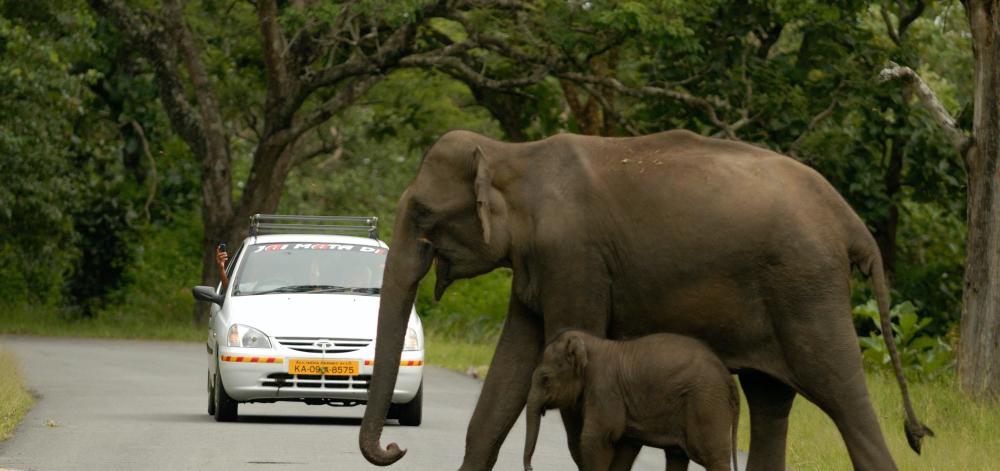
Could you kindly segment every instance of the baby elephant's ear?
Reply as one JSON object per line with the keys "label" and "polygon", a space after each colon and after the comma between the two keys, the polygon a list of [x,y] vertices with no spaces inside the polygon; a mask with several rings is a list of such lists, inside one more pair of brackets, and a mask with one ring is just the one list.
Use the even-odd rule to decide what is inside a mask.
{"label": "baby elephant's ear", "polygon": [[587,363],[587,354],[585,345],[583,339],[578,336],[570,336],[568,340],[566,350],[567,360],[573,367],[577,375],[582,376]]}

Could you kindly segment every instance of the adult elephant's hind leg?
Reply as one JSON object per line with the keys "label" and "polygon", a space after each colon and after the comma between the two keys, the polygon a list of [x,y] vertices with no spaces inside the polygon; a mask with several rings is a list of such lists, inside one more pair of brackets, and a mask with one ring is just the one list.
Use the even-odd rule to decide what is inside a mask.
{"label": "adult elephant's hind leg", "polygon": [[788,417],[796,392],[790,387],[766,374],[755,371],[746,371],[739,374],[740,384],[747,399],[750,414],[751,432],[750,447],[746,471],[772,471],[785,469],[785,460]]}
{"label": "adult elephant's hind leg", "polygon": [[[835,422],[846,445],[855,470],[867,470],[890,471],[896,468],[883,436],[868,395],[860,351],[851,320],[849,306],[845,298],[844,302],[812,303],[808,308],[800,311],[805,322],[786,325],[793,332],[791,337],[815,339],[811,342],[783,342],[786,358],[796,386],[800,393],[819,407]],[[808,322],[817,319],[830,319],[822,323]]]}
{"label": "adult elephant's hind leg", "polygon": [[535,316],[511,296],[507,317],[485,382],[467,431],[465,454],[461,470],[490,470],[496,462],[499,450],[507,434],[524,407],[530,387],[531,376],[538,361],[543,344],[543,331],[540,318]]}

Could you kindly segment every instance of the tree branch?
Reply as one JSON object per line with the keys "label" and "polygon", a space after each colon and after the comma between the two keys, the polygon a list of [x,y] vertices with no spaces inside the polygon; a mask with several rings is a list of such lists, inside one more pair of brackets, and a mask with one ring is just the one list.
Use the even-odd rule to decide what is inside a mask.
{"label": "tree branch", "polygon": [[884,0],[879,10],[882,19],[885,25],[888,34],[893,43],[898,46],[901,44],[901,40],[890,18],[888,10],[888,1]]}
{"label": "tree branch", "polygon": [[604,77],[588,75],[574,72],[557,72],[554,76],[580,83],[595,84],[605,86],[617,91],[621,94],[637,98],[654,97],[664,97],[676,100],[688,105],[700,108],[705,112],[710,122],[721,130],[721,135],[734,140],[739,140],[734,131],[753,121],[749,116],[744,116],[734,124],[730,124],[719,118],[718,110],[731,110],[731,105],[715,98],[706,98],[694,96],[687,93],[665,88],[649,86],[629,87],[612,77]]}
{"label": "tree branch", "polygon": [[598,101],[605,113],[609,114],[614,119],[632,136],[636,136],[641,134],[632,122],[617,112],[604,96],[588,84],[581,84],[585,91]]}
{"label": "tree branch", "polygon": [[883,82],[898,80],[902,81],[904,85],[909,87],[926,107],[939,126],[944,132],[956,150],[964,158],[973,141],[957,126],[954,119],[941,103],[933,91],[913,69],[890,62],[888,67],[884,68],[879,74],[878,81]]}
{"label": "tree branch", "polygon": [[812,118],[804,130],[788,147],[789,152],[793,151],[803,142],[805,137],[820,123],[829,117],[834,111],[839,103],[838,104],[838,99],[835,94],[829,105],[823,110]]}
{"label": "tree branch", "polygon": [[507,90],[531,85],[540,81],[548,74],[548,67],[537,65],[528,76],[509,79],[493,79],[473,69],[459,58],[434,53],[410,55],[400,60],[399,65],[403,66],[436,68],[476,86],[496,90]]}
{"label": "tree branch", "polygon": [[257,0],[258,21],[262,36],[262,45],[267,77],[267,88],[265,106],[265,126],[273,129],[287,127],[291,119],[291,114],[280,112],[285,108],[281,105],[293,95],[293,88],[298,84],[295,76],[289,73],[288,62],[285,57],[287,46],[285,38],[280,26],[277,21],[277,0]]}
{"label": "tree branch", "polygon": [[111,22],[141,53],[153,68],[155,81],[160,99],[175,131],[186,141],[196,155],[204,154],[205,150],[205,140],[202,130],[200,117],[186,98],[180,76],[175,64],[177,51],[171,48],[172,41],[158,22],[144,15],[140,15],[118,0],[89,0],[90,5],[98,14]]}
{"label": "tree branch", "polygon": [[218,107],[218,101],[213,90],[206,70],[200,56],[200,52],[192,36],[190,31],[184,23],[182,9],[178,0],[165,0],[164,4],[167,32],[176,42],[179,47],[178,52],[185,65],[194,90],[202,120],[203,132],[211,132],[223,137],[224,133]]}
{"label": "tree branch", "polygon": [[148,191],[146,200],[143,207],[143,212],[146,219],[146,224],[151,223],[151,215],[150,208],[155,196],[157,188],[158,180],[157,163],[150,150],[149,144],[143,129],[141,125],[136,120],[130,120],[130,124],[139,136],[143,151],[150,163],[150,174],[148,178]]}
{"label": "tree branch", "polygon": [[292,167],[298,166],[318,156],[333,153],[324,163],[338,160],[343,153],[342,137],[336,127],[329,128],[330,139],[324,139],[321,132],[317,132],[317,144],[306,150],[297,153],[293,158]]}
{"label": "tree branch", "polygon": [[323,103],[307,117],[293,127],[290,133],[289,142],[293,143],[304,133],[320,125],[352,103],[382,78],[377,75],[369,75],[354,80],[328,100]]}
{"label": "tree branch", "polygon": [[560,78],[564,78],[575,82],[597,84],[609,87],[624,95],[640,98],[649,97],[666,97],[694,106],[709,110],[714,114],[716,108],[727,110],[730,109],[730,105],[720,100],[713,98],[704,98],[691,95],[687,93],[663,88],[650,86],[630,87],[611,77],[601,77],[572,72],[556,72],[555,75]]}

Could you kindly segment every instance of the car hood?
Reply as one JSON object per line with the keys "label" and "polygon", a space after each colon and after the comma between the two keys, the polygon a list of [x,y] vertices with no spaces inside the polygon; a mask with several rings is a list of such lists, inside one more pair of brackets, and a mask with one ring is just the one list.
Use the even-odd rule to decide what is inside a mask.
{"label": "car hood", "polygon": [[380,298],[376,296],[361,296],[345,294],[317,294],[281,294],[234,296],[226,300],[231,322],[253,327],[272,337],[296,336],[301,337],[362,338],[375,339]]}

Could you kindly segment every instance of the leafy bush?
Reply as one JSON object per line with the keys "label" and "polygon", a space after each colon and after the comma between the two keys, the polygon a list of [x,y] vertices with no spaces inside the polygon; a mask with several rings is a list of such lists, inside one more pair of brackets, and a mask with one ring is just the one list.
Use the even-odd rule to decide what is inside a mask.
{"label": "leafy bush", "polygon": [[422,281],[417,295],[416,306],[417,311],[421,316],[426,329],[434,336],[445,339],[492,344],[497,338],[506,316],[511,287],[512,273],[507,269],[500,269],[472,279],[456,281],[447,291],[438,303],[433,300],[435,278],[433,271]]}
{"label": "leafy bush", "polygon": [[[928,335],[923,330],[933,322],[932,318],[918,315],[916,308],[911,302],[907,301],[892,307],[891,313],[893,336],[905,374],[911,379],[920,380],[934,380],[953,370],[955,363],[955,357],[952,347],[941,338]],[[874,368],[891,369],[891,360],[882,333],[873,328],[866,337],[859,338],[865,363]],[[857,317],[870,320],[876,327],[880,325],[880,318],[875,300],[870,300],[866,303],[855,307],[852,312]]]}
{"label": "leafy bush", "polygon": [[197,213],[192,212],[184,215],[179,214],[171,224],[155,228],[149,231],[146,238],[135,244],[134,254],[124,269],[124,285],[110,296],[110,302],[97,314],[101,320],[113,323],[134,324],[139,328],[172,324],[186,326],[191,322],[194,302],[190,289],[200,281],[201,263],[201,229],[200,218]]}

